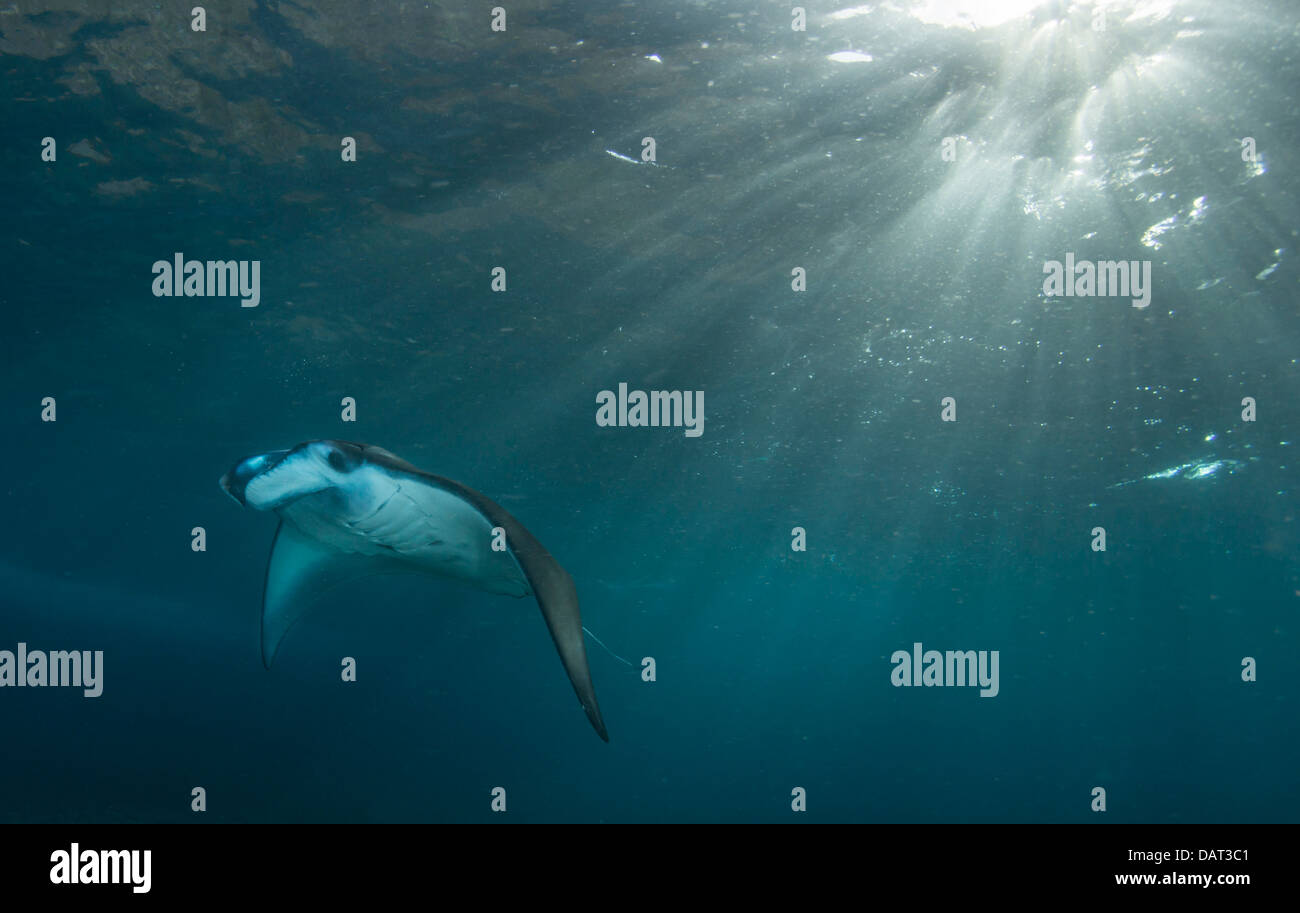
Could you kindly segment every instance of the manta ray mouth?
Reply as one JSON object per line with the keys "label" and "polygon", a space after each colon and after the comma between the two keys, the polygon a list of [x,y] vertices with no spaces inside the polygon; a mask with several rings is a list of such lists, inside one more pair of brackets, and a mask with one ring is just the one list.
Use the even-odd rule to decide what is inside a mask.
{"label": "manta ray mouth", "polygon": [[244,495],[247,479],[239,478],[238,466],[224,473],[219,480],[219,485],[231,499],[242,506],[246,505]]}
{"label": "manta ray mouth", "polygon": [[226,472],[219,480],[219,485],[232,500],[244,507],[244,502],[242,494],[242,486],[236,489],[233,477],[232,472]]}
{"label": "manta ray mouth", "polygon": [[290,451],[285,450],[266,453],[246,458],[235,465],[219,479],[219,485],[232,499],[242,506],[247,506],[246,495],[246,488],[253,479],[273,469],[281,463]]}

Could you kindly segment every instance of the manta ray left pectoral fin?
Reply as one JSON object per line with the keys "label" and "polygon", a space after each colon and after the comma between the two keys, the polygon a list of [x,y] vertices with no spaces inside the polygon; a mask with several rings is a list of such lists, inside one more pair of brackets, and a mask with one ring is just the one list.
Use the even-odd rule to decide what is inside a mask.
{"label": "manta ray left pectoral fin", "polygon": [[264,665],[269,670],[284,637],[297,621],[332,588],[359,578],[398,570],[380,559],[330,548],[306,536],[290,523],[281,521],[273,543],[265,581],[261,629],[261,645]]}

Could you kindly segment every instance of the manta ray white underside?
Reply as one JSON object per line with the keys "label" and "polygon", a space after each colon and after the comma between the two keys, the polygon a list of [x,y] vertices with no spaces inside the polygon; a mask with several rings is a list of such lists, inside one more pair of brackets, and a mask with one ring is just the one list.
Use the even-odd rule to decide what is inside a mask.
{"label": "manta ray white underside", "polygon": [[[344,582],[373,574],[418,573],[457,579],[485,591],[518,597],[535,595],[566,670],[588,718],[602,739],[609,741],[591,681],[576,590],[568,573],[512,515],[482,494],[456,482],[426,473],[379,447],[334,440],[320,440],[243,459],[220,479],[221,487],[242,505],[279,514],[280,522],[266,573],[262,625],[263,661],[269,669],[287,632],[328,590]],[[493,549],[493,529],[504,530],[506,550]]]}

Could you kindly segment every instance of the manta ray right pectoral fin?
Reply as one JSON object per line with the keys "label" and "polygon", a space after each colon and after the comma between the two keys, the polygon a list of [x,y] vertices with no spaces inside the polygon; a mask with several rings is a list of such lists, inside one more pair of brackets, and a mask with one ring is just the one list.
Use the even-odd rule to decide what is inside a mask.
{"label": "manta ray right pectoral fin", "polygon": [[306,536],[290,523],[281,521],[273,543],[265,581],[261,630],[262,657],[266,668],[270,668],[283,638],[299,619],[331,589],[349,581],[368,576],[401,570],[373,557],[343,552],[325,546]]}
{"label": "manta ray right pectoral fin", "polygon": [[537,600],[566,672],[589,721],[601,739],[608,743],[609,737],[595,696],[583,639],[583,628],[575,586],[570,576],[522,526],[512,520],[511,535],[515,543],[514,551],[535,591]]}

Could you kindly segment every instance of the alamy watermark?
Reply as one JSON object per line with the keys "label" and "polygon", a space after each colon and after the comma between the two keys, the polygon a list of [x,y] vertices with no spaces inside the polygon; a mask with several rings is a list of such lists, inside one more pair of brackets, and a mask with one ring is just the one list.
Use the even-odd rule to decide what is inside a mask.
{"label": "alamy watermark", "polygon": [[599,427],[685,427],[685,437],[698,437],[702,435],[704,419],[703,391],[657,391],[628,390],[627,383],[619,383],[617,394],[609,390],[601,390],[596,397],[597,405],[596,422]]}
{"label": "alamy watermark", "polygon": [[78,843],[72,843],[69,850],[57,850],[50,855],[51,862],[50,881],[54,884],[130,884],[134,893],[149,893],[151,886],[151,850],[81,850]]}
{"label": "alamy watermark", "polygon": [[1131,297],[1133,307],[1146,308],[1151,302],[1151,261],[1076,261],[1074,252],[1067,252],[1064,264],[1056,260],[1044,261],[1043,271],[1046,276],[1043,285],[1043,294],[1048,297]]}
{"label": "alamy watermark", "polygon": [[891,674],[891,682],[896,687],[925,686],[971,687],[980,686],[980,697],[995,697],[999,692],[999,651],[953,651],[923,650],[921,642],[914,642],[911,652],[899,650],[892,653],[891,662],[895,667]]}
{"label": "alamy watermark", "polygon": [[28,651],[25,642],[19,642],[16,651],[0,650],[0,687],[81,687],[85,697],[94,698],[102,695],[103,651],[39,651]]}
{"label": "alamy watermark", "polygon": [[154,262],[152,269],[155,278],[152,284],[154,297],[189,297],[240,296],[242,308],[257,307],[260,302],[260,261],[235,260],[217,261],[184,260],[182,252],[175,252],[173,261],[159,260]]}

